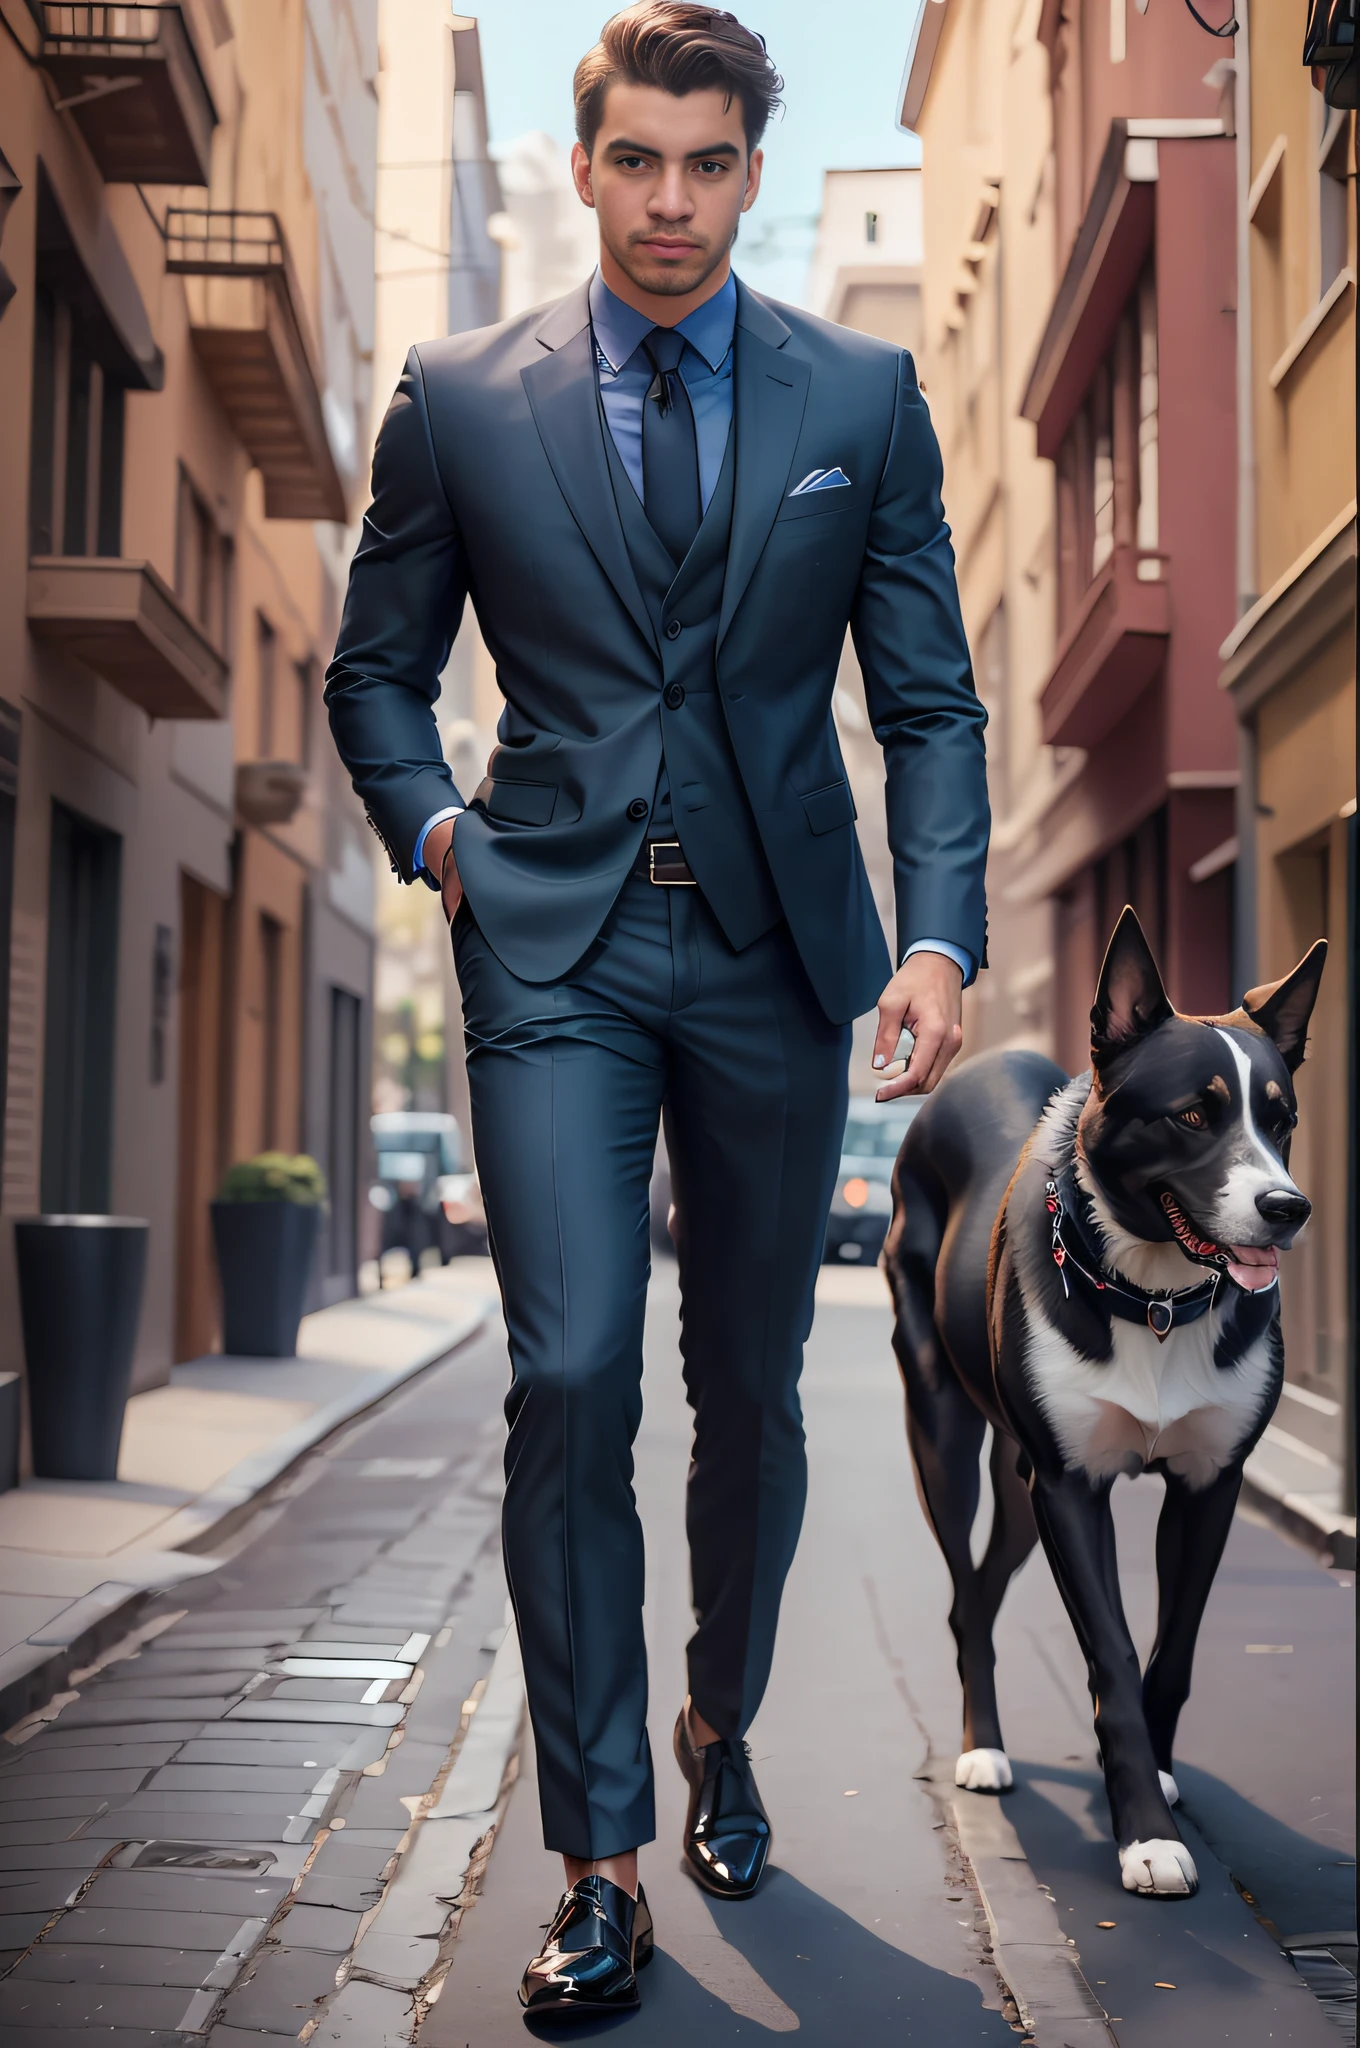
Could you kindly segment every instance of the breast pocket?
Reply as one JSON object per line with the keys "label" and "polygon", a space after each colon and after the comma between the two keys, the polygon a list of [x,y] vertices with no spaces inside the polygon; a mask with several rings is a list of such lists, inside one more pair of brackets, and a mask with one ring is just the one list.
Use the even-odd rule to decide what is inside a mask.
{"label": "breast pocket", "polygon": [[858,506],[861,494],[852,483],[809,492],[796,496],[785,496],[775,523],[782,524],[790,521],[845,513]]}

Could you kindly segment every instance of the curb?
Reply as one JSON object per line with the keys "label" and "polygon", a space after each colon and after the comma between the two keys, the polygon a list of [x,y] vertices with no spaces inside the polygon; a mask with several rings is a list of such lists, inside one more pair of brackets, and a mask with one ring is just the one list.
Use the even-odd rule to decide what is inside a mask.
{"label": "curb", "polygon": [[[170,1520],[163,1533],[177,1538],[171,1545],[139,1553],[151,1573],[110,1579],[62,1610],[31,1642],[32,1661],[0,1685],[0,1733],[12,1727],[64,1689],[71,1675],[93,1664],[135,1625],[147,1605],[180,1582],[210,1572],[220,1560],[203,1554],[209,1543],[227,1541],[251,1517],[270,1488],[288,1476],[309,1453],[398,1390],[458,1351],[484,1328],[497,1305],[487,1296],[439,1337],[439,1348],[382,1377],[363,1377],[350,1394],[324,1406],[261,1453],[251,1454]],[[110,1570],[135,1571],[138,1552],[122,1560],[110,1559]]]}
{"label": "curb", "polygon": [[1330,1568],[1351,1569],[1356,1568],[1356,1532],[1355,1517],[1323,1514],[1309,1498],[1289,1492],[1262,1469],[1252,1472],[1249,1458],[1243,1477],[1241,1500],[1264,1517],[1288,1537],[1317,1553]]}

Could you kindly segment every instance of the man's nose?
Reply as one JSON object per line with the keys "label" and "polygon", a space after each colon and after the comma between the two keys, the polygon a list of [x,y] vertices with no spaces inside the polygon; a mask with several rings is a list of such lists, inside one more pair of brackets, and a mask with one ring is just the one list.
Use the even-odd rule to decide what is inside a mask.
{"label": "man's nose", "polygon": [[677,167],[666,172],[652,194],[651,210],[667,221],[675,221],[687,218],[692,211],[691,198],[684,170]]}
{"label": "man's nose", "polygon": [[1311,1215],[1311,1201],[1296,1189],[1272,1188],[1264,1191],[1255,1198],[1258,1211],[1266,1222],[1274,1226],[1287,1226],[1298,1229]]}

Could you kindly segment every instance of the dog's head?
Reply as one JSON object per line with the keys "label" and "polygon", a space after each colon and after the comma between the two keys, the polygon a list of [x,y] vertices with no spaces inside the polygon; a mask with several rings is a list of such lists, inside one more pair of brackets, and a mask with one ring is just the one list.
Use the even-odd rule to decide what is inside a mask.
{"label": "dog's head", "polygon": [[1147,1243],[1174,1241],[1192,1261],[1226,1270],[1245,1289],[1267,1287],[1277,1275],[1279,1250],[1290,1245],[1312,1208],[1288,1172],[1290,1136],[1298,1117],[1292,1076],[1303,1060],[1307,1030],[1326,956],[1326,943],[1320,940],[1283,980],[1248,992],[1240,1009],[1221,1017],[1191,1018],[1173,1010],[1136,914],[1126,906],[1110,941],[1091,1014],[1093,1086],[1079,1125],[1079,1145],[1104,1203],[1120,1229]]}

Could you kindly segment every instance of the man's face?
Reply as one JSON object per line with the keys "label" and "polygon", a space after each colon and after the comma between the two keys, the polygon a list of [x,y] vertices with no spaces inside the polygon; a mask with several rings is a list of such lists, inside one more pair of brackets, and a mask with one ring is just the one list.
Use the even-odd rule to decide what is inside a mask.
{"label": "man's face", "polygon": [[670,297],[692,295],[727,257],[741,217],[758,193],[762,152],[747,153],[740,101],[714,89],[675,96],[655,87],[616,82],[606,94],[601,125],[590,157],[578,142],[571,158],[579,197],[597,211],[602,245],[626,277],[643,292]]}

